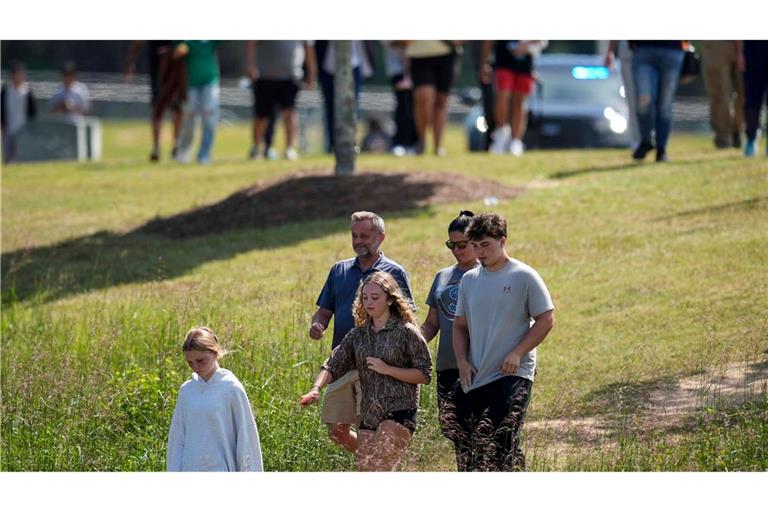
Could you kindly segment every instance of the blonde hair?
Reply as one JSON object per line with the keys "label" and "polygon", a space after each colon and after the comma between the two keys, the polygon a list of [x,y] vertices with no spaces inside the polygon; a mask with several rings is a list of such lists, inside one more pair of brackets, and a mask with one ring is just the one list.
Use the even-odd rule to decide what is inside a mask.
{"label": "blonde hair", "polygon": [[400,319],[405,322],[415,324],[416,319],[410,306],[406,300],[400,287],[392,275],[386,272],[380,271],[376,271],[366,277],[359,285],[353,305],[353,314],[355,321],[355,325],[359,327],[364,325],[371,319],[363,304],[362,297],[363,286],[371,282],[381,287],[391,302],[389,309],[391,315]]}
{"label": "blonde hair", "polygon": [[352,224],[366,220],[370,220],[375,228],[379,233],[385,233],[385,227],[384,220],[378,215],[372,212],[364,211],[354,212],[351,216],[351,222]]}
{"label": "blonde hair", "polygon": [[193,351],[210,352],[215,354],[217,359],[223,357],[228,351],[220,345],[218,338],[214,332],[210,328],[203,326],[191,328],[187,334],[182,347],[183,352]]}

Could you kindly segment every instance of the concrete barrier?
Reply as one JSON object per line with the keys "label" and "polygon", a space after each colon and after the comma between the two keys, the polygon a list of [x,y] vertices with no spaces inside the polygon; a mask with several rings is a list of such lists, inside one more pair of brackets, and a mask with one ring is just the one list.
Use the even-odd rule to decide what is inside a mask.
{"label": "concrete barrier", "polygon": [[19,132],[16,137],[17,148],[15,161],[24,162],[58,160],[100,161],[102,153],[102,142],[101,123],[98,118],[86,117],[72,120],[49,117],[27,123]]}

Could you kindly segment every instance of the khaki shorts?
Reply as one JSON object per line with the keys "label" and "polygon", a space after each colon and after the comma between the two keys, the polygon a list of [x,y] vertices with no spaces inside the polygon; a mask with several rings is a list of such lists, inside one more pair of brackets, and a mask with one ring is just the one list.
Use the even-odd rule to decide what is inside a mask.
{"label": "khaki shorts", "polygon": [[352,370],[327,386],[323,401],[321,416],[321,422],[328,424],[344,424],[357,425],[359,422],[361,399],[361,389],[357,370]]}

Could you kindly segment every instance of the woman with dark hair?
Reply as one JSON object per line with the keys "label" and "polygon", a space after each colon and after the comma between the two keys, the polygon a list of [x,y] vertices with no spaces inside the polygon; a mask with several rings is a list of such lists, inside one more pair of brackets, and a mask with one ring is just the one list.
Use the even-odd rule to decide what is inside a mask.
{"label": "woman with dark hair", "polygon": [[395,468],[406,448],[415,429],[419,395],[418,384],[429,384],[431,377],[431,358],[426,343],[414,323],[416,319],[397,282],[389,273],[378,271],[368,275],[360,284],[353,307],[356,328],[350,330],[322,367],[310,391],[301,397],[300,404],[305,406],[318,401],[321,389],[334,380],[355,369],[359,372],[362,398],[360,406],[361,422],[358,431],[357,466],[360,471],[390,471]]}
{"label": "woman with dark hair", "polygon": [[446,406],[450,400],[451,390],[459,379],[459,372],[453,349],[452,331],[460,281],[464,273],[480,264],[464,232],[475,215],[470,211],[461,211],[457,217],[450,222],[448,229],[448,239],[445,243],[457,262],[436,272],[426,303],[429,307],[428,315],[421,327],[422,334],[428,342],[440,333],[436,364],[437,378],[437,391],[439,420],[444,436],[455,442],[451,426],[456,424],[447,417],[453,408]]}

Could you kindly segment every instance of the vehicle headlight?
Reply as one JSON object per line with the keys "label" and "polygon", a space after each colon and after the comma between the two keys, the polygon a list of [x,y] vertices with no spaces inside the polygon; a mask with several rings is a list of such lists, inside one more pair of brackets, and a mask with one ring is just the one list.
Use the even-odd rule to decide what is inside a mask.
{"label": "vehicle headlight", "polygon": [[475,123],[476,127],[479,132],[483,133],[487,132],[488,128],[485,117],[483,116],[478,116]]}
{"label": "vehicle headlight", "polygon": [[627,129],[628,125],[628,121],[624,116],[617,112],[611,107],[606,107],[603,112],[604,116],[609,122],[609,126],[611,130],[615,133],[624,133]]}

